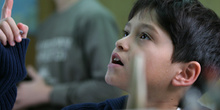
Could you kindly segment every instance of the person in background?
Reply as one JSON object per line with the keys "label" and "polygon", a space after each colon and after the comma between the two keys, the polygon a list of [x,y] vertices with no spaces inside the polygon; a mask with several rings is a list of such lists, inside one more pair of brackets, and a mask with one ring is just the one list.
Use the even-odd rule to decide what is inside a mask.
{"label": "person in background", "polygon": [[95,0],[54,0],[56,7],[55,12],[50,16],[40,25],[36,35],[36,48],[37,56],[36,54],[37,69],[31,66],[27,67],[28,74],[32,80],[30,81],[25,81],[19,84],[18,89],[18,94],[14,108],[14,110],[27,108],[41,110],[54,110],[59,109],[67,105],[74,103],[74,104],[86,102],[100,102],[113,97],[117,97],[121,95],[121,91],[114,87],[107,85],[104,79],[109,58],[114,47],[114,43],[117,39],[119,33],[117,25],[111,13],[104,7]]}

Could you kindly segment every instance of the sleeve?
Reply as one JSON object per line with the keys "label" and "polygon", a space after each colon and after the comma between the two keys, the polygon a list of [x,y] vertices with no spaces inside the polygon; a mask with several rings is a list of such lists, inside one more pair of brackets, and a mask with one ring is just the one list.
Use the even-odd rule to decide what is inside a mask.
{"label": "sleeve", "polygon": [[25,57],[27,49],[29,43],[29,39],[23,39],[21,43],[16,43],[16,45],[12,47],[8,45],[9,46],[3,46],[0,42],[0,109],[12,108],[16,98],[16,94],[17,92],[16,87],[16,83],[17,83],[23,79],[26,75],[27,74],[25,66]]}
{"label": "sleeve", "polygon": [[84,80],[83,82],[77,83],[72,83],[68,85],[64,84],[55,86],[53,91],[51,95],[51,99],[53,104],[59,104],[66,105],[78,103],[91,102],[99,102],[109,98],[117,97],[121,95],[121,91],[117,88],[111,86],[107,84],[106,83],[104,79],[111,54],[112,51],[114,47],[115,41],[117,40],[118,36],[118,28],[115,21],[114,20],[110,15],[102,14],[94,14],[90,13],[90,15],[88,15],[79,21],[80,22],[81,22],[79,29],[82,33],[79,39],[78,39],[82,47],[84,54],[84,59],[87,63],[87,65],[89,69],[90,80]]}

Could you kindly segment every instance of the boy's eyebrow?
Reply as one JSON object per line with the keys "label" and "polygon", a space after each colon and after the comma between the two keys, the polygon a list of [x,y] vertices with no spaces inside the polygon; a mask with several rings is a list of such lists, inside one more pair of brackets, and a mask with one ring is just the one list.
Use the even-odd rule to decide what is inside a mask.
{"label": "boy's eyebrow", "polygon": [[127,23],[126,23],[125,27],[130,27],[131,24],[129,22]]}
{"label": "boy's eyebrow", "polygon": [[154,28],[155,27],[149,24],[142,24],[141,27],[150,29],[151,30],[157,33],[158,33],[156,29]]}
{"label": "boy's eyebrow", "polygon": [[[156,29],[154,28],[155,27],[149,24],[141,24],[142,29],[143,28],[146,28],[151,30],[157,33],[158,33]],[[128,23],[124,26],[126,27],[130,27],[131,25],[132,24]]]}

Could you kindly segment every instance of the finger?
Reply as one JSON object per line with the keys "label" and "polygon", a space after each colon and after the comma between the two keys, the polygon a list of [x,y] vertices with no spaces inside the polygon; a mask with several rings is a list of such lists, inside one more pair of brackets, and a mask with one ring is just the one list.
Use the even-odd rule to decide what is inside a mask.
{"label": "finger", "polygon": [[16,24],[13,18],[9,17],[7,18],[6,19],[6,20],[11,28],[11,29],[13,33],[14,40],[17,42],[21,42],[22,39],[20,33],[19,29]]}
{"label": "finger", "polygon": [[0,32],[0,41],[5,47],[7,44],[7,39],[5,35],[1,29]]}
{"label": "finger", "polygon": [[2,30],[5,35],[6,37],[7,35],[7,39],[10,45],[13,46],[15,45],[13,33],[10,26],[9,25],[7,21],[2,21],[0,25],[1,30]]}
{"label": "finger", "polygon": [[28,74],[32,79],[36,79],[39,78],[39,77],[36,71],[33,66],[29,66],[31,65],[27,66],[27,70]]}
{"label": "finger", "polygon": [[11,17],[11,15],[13,4],[13,0],[5,0],[2,10],[1,19],[9,17]]}
{"label": "finger", "polygon": [[22,23],[18,23],[17,26],[17,27],[24,32],[21,34],[21,38],[27,38],[27,36],[29,28],[28,26]]}

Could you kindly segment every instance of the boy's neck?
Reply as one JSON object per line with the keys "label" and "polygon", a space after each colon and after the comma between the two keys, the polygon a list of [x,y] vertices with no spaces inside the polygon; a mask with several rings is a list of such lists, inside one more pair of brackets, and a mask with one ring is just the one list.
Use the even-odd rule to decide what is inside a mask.
{"label": "boy's neck", "polygon": [[155,103],[148,102],[147,104],[147,108],[150,109],[163,110],[177,110],[178,106],[178,104],[167,102],[153,102]]}
{"label": "boy's neck", "polygon": [[[154,99],[152,96],[150,100],[149,97],[145,104],[141,106],[140,104],[136,105],[130,103],[128,101],[128,104],[132,104],[131,105],[132,106],[127,105],[128,109],[131,109],[128,107],[133,107],[137,108],[141,107],[142,109],[142,107],[146,108],[150,110],[155,110],[153,109],[160,110],[178,110],[176,109],[180,110],[178,108],[179,103],[179,99],[177,97],[179,96],[175,97],[172,97],[174,98],[170,97],[168,98],[162,97],[164,98],[160,97],[155,96]],[[129,98],[132,98],[130,96],[129,96]],[[130,99],[128,99],[128,100],[129,101]]]}
{"label": "boy's neck", "polygon": [[[147,107],[148,108],[154,108],[160,110],[168,109],[171,110],[176,110],[178,107],[180,99],[183,96],[179,96],[179,95],[175,93],[171,93],[165,92],[163,93],[167,95],[150,95],[155,97],[148,97],[147,104],[146,103]],[[178,93],[179,93],[179,91],[175,91]]]}
{"label": "boy's neck", "polygon": [[70,7],[79,1],[80,0],[54,0],[56,7],[56,11],[59,12],[63,12],[70,8]]}

